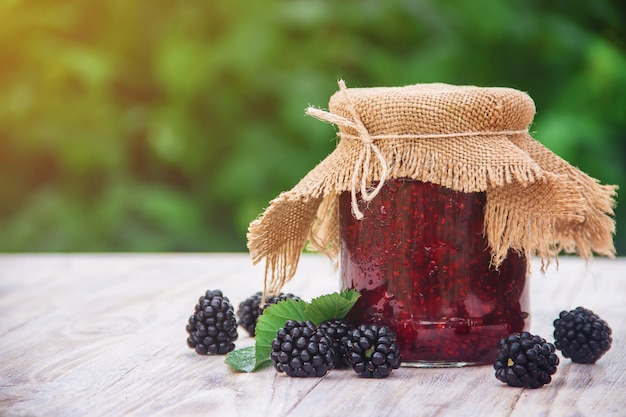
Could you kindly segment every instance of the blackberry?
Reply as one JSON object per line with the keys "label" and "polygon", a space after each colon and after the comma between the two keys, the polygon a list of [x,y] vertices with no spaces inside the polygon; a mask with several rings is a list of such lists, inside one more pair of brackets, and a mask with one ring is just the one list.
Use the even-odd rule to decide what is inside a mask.
{"label": "blackberry", "polygon": [[571,358],[572,362],[583,364],[593,364],[610,349],[612,341],[611,335],[612,331],[608,324],[592,311],[578,306],[575,310],[563,311],[559,314],[559,318],[554,321],[554,335],[556,348],[560,350],[565,358]]}
{"label": "blackberry", "polygon": [[370,324],[362,324],[351,331],[348,338],[345,343],[346,362],[351,366],[354,371],[363,377],[374,378],[384,378],[390,375],[393,369],[399,368],[401,361],[399,349],[397,342],[397,336],[389,327]]}
{"label": "blackberry", "polygon": [[348,365],[345,359],[345,344],[353,327],[351,324],[344,320],[337,319],[329,320],[322,323],[317,327],[330,337],[333,343],[333,349],[335,353],[335,359],[334,364],[335,368],[346,368]]}
{"label": "blackberry", "polygon": [[278,331],[276,336],[271,345],[272,350],[270,357],[274,364],[275,369],[279,372],[283,372],[292,377],[310,377],[314,376],[321,377],[334,367],[334,352],[332,348],[332,341],[322,330],[317,328],[311,321],[301,321],[289,320]]}
{"label": "blackberry", "polygon": [[518,334],[512,334],[500,340],[498,344],[499,353],[494,365],[496,378],[512,387],[533,388],[538,388],[551,382],[551,377],[556,371],[559,363],[559,359],[555,352],[555,346],[539,336],[526,332]]}
{"label": "blackberry", "polygon": [[189,319],[186,329],[189,334],[187,341],[188,346],[194,349],[199,354],[225,354],[233,350],[235,346],[233,342],[238,338],[237,325],[233,307],[228,298],[223,296],[221,290],[208,290],[199,300],[195,307],[195,313]]}
{"label": "blackberry", "polygon": [[240,303],[237,310],[238,324],[246,330],[251,337],[255,337],[255,330],[258,318],[262,311],[270,305],[286,299],[292,299],[296,301],[300,301],[300,298],[290,293],[286,294],[282,293],[278,295],[267,297],[265,304],[261,307],[262,297],[262,292],[257,292]]}

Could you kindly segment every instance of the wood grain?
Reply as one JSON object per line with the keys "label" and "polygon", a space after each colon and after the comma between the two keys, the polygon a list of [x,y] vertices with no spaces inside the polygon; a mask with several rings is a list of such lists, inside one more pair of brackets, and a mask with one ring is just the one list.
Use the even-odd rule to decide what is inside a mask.
{"label": "wood grain", "polygon": [[[576,365],[563,358],[552,384],[536,390],[512,389],[495,380],[491,366],[452,369],[397,369],[388,380],[359,379],[352,371],[334,370],[323,378],[296,379],[287,377],[269,368],[253,374],[233,373],[221,357],[200,357],[186,346],[185,324],[198,297],[207,289],[221,288],[235,305],[261,288],[263,267],[252,267],[246,254],[178,254],[116,255],[0,255],[0,416],[190,416],[201,415],[246,416],[522,416],[626,416],[626,358],[624,318],[626,314],[626,259],[610,260],[598,259],[587,265],[577,258],[561,258],[558,271],[553,264],[546,275],[534,270],[531,281],[532,331],[552,340],[552,322],[561,310],[583,305],[598,312],[613,328],[613,348],[595,365]],[[325,257],[304,255],[296,278],[284,289],[307,298],[338,290],[338,279]],[[241,330],[237,347],[253,345],[253,341]]]}

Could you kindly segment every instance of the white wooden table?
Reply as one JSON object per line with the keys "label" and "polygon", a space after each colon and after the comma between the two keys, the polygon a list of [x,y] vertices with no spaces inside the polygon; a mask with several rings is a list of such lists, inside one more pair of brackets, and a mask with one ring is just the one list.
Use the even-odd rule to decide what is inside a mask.
{"label": "white wooden table", "polygon": [[[361,379],[350,370],[335,370],[321,378],[290,378],[269,368],[250,374],[232,372],[221,356],[200,356],[186,346],[185,325],[199,296],[209,289],[221,288],[235,305],[261,288],[263,266],[252,267],[247,254],[175,254],[129,255],[0,255],[0,415],[5,416],[348,416],[626,416],[626,259],[596,259],[587,265],[577,258],[561,258],[559,270],[552,265],[545,276],[538,272],[538,262],[534,262],[531,290],[533,323],[531,330],[552,342],[552,321],[560,311],[581,305],[594,310],[613,327],[613,348],[595,365],[576,365],[563,358],[551,384],[535,390],[510,388],[496,380],[491,366],[444,369],[401,368],[384,380]],[[297,276],[284,288],[307,299],[338,290],[338,278],[325,257],[309,255],[303,257]],[[236,347],[254,344],[242,329]]]}

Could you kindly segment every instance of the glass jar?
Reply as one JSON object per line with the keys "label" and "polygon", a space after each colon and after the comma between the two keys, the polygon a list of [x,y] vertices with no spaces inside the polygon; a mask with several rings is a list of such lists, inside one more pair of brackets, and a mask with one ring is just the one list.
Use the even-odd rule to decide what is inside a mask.
{"label": "glass jar", "polygon": [[519,332],[529,327],[529,303],[526,284],[527,262],[523,256],[511,251],[497,270],[490,266],[491,254],[483,232],[485,193],[469,193],[457,192],[436,184],[405,179],[388,179],[376,197],[370,203],[362,203],[363,220],[356,220],[351,213],[351,197],[348,191],[339,196],[340,266],[343,289],[354,288],[362,295],[346,319],[356,324],[375,323],[389,325],[397,334],[403,362],[407,366],[460,366],[493,363],[497,355],[497,341],[513,332]]}

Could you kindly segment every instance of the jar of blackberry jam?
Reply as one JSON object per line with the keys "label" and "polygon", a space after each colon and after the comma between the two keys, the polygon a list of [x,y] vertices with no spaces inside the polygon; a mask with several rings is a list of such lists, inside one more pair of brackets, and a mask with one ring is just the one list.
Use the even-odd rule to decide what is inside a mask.
{"label": "jar of blackberry jam", "polygon": [[364,217],[359,221],[351,214],[351,197],[349,191],[339,195],[340,261],[342,287],[357,289],[362,295],[346,319],[355,323],[378,323],[390,326],[397,334],[404,365],[408,366],[441,367],[492,363],[497,353],[497,341],[513,332],[520,332],[529,326],[529,305],[526,282],[528,264],[523,256],[511,250],[497,270],[491,266],[491,254],[483,229],[485,192],[466,193],[455,191],[436,184],[408,179],[389,179],[364,209]]}
{"label": "jar of blackberry jam", "polygon": [[306,246],[339,259],[343,289],[356,288],[362,295],[347,316],[355,325],[366,322],[388,324],[398,335],[403,363],[418,366],[453,366],[493,363],[500,337],[529,328],[527,283],[528,259],[519,254],[533,254],[545,265],[561,249],[589,258],[593,253],[614,257],[613,235],[615,231],[613,211],[616,186],[601,184],[557,156],[532,137],[528,131],[535,113],[534,101],[525,93],[510,88],[419,84],[397,87],[349,88],[339,79],[339,90],[330,98],[328,111],[309,107],[306,114],[337,126],[337,148],[290,189],[272,200],[262,216],[250,224],[247,243],[254,263],[266,260],[264,291],[275,295],[295,274],[301,252]]}

